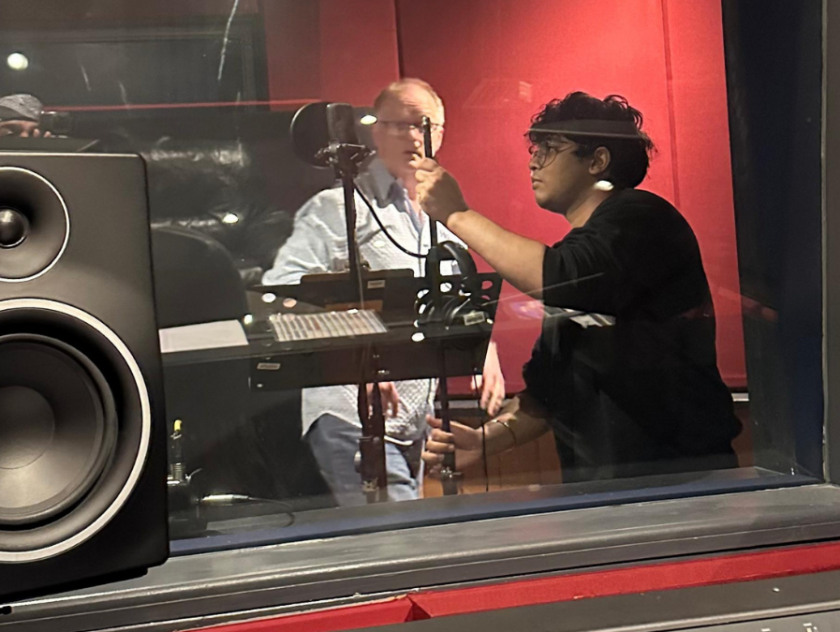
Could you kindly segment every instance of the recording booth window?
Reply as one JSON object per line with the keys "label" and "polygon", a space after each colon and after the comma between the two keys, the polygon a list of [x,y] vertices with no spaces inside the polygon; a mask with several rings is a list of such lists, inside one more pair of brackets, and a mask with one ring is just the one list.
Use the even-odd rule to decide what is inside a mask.
{"label": "recording booth window", "polygon": [[[170,554],[185,559],[227,550],[283,546],[381,535],[408,544],[424,529],[497,529],[503,520],[545,520],[554,539],[584,511],[605,511],[595,531],[606,539],[636,503],[708,502],[737,522],[755,518],[736,509],[779,493],[832,483],[826,353],[823,198],[823,7],[817,2],[781,2],[756,8],[745,0],[583,2],[530,0],[358,0],[298,2],[91,2],[84,7],[50,0],[42,13],[9,4],[0,28],[0,177],[23,153],[35,160],[70,155],[74,181],[102,188],[92,156],[138,154],[144,164],[165,412],[154,427],[164,451]],[[0,271],[42,226],[23,193],[0,201]],[[3,536],[19,510],[0,492],[0,572],[4,565]],[[27,295],[26,283],[0,282],[0,304]],[[80,288],[110,274],[82,261],[76,282]],[[0,381],[0,410],[17,410],[6,386]],[[68,249],[73,245],[73,210],[69,204]]]}

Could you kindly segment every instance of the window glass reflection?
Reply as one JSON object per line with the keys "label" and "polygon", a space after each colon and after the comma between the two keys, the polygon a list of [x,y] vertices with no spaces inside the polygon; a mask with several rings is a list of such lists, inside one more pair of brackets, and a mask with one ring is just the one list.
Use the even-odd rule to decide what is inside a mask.
{"label": "window glass reflection", "polygon": [[[673,485],[674,493],[697,493],[721,481],[819,475],[821,465],[819,148],[821,15],[810,3],[780,3],[760,16],[746,1],[552,1],[236,0],[133,5],[126,2],[55,3],[39,16],[11,2],[0,26],[0,149],[140,153],[147,163],[158,318],[165,366],[172,534],[176,540],[245,534],[289,538],[470,517],[473,506],[486,513],[527,510],[533,499],[609,490]],[[768,100],[785,116],[771,117],[761,105]]]}

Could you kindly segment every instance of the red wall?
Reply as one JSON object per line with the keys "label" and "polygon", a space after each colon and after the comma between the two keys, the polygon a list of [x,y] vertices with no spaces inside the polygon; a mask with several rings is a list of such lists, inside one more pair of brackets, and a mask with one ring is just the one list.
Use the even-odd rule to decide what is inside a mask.
{"label": "red wall", "polygon": [[[540,210],[533,201],[528,176],[526,146],[522,136],[533,113],[546,101],[580,89],[600,97],[619,92],[645,114],[645,127],[659,148],[644,186],[678,205],[698,234],[717,309],[719,365],[730,386],[745,385],[745,369],[739,298],[720,6],[718,0],[606,0],[596,3],[586,0],[426,0],[421,3],[397,0],[404,74],[424,78],[434,85],[447,103],[447,133],[440,159],[459,178],[471,205],[512,230],[552,244],[569,230],[565,220]],[[538,332],[540,308],[508,287],[497,325],[497,335],[508,380],[514,388],[521,385],[520,369]]]}
{"label": "red wall", "polygon": [[273,0],[264,4],[263,12],[266,44],[266,61],[270,100],[277,102],[302,99],[320,100],[321,86],[319,44],[319,8],[316,2],[300,2],[296,0]]}
{"label": "red wall", "polygon": [[331,101],[343,101],[360,105],[370,105],[383,87],[399,77],[399,66],[395,9],[394,0],[320,0],[320,48],[322,60],[322,98]]}
{"label": "red wall", "polygon": [[393,0],[323,0],[308,2],[297,0],[273,0],[264,4],[267,61],[271,101],[283,102],[288,100],[309,99],[347,102],[357,105],[369,105],[384,86],[399,78],[399,68],[395,6]]}
{"label": "red wall", "polygon": [[701,246],[718,316],[718,363],[727,382],[734,386],[746,386],[746,376],[737,253],[725,75],[721,9],[720,2],[697,0],[690,2],[671,0],[663,3],[666,20],[666,40],[670,54],[668,79],[673,120],[671,131],[676,177],[675,201],[694,227]]}

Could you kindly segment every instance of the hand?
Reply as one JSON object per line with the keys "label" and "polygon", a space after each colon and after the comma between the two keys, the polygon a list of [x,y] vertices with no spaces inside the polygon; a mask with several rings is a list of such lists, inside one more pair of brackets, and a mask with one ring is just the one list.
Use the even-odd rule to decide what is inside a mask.
{"label": "hand", "polygon": [[495,342],[490,342],[486,356],[482,376],[475,376],[472,385],[474,390],[481,389],[481,395],[480,406],[491,416],[496,416],[504,401],[506,394],[506,387],[504,378],[501,368]]}
{"label": "hand", "polygon": [[463,197],[460,187],[454,177],[445,170],[435,160],[416,158],[410,163],[416,171],[415,176],[418,183],[417,188],[418,201],[423,210],[432,218],[445,224],[449,216],[457,212],[464,211],[469,208]]}
{"label": "hand", "polygon": [[[379,382],[379,388],[381,393],[383,413],[385,416],[396,417],[398,414],[400,399],[396,386],[393,382]],[[369,407],[372,413],[372,402],[373,384],[366,384]]]}
{"label": "hand", "polygon": [[456,468],[460,471],[481,460],[482,456],[482,443],[483,439],[481,430],[472,428],[460,423],[452,421],[450,425],[451,432],[447,433],[442,430],[442,420],[427,415],[427,423],[431,426],[432,431],[426,443],[422,458],[431,476],[439,476],[445,453],[455,452]]}
{"label": "hand", "polygon": [[41,137],[48,138],[52,137],[52,133],[49,131],[47,131],[42,134],[41,128],[36,128],[31,131],[25,130],[21,132],[20,137],[25,138],[31,137],[33,138],[37,138]]}

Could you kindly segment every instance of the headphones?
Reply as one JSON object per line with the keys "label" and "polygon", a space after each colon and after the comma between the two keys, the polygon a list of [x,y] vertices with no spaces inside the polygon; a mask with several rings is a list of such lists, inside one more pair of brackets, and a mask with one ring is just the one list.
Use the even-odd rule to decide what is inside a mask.
{"label": "headphones", "polygon": [[[445,291],[441,290],[441,303],[439,308],[434,304],[432,291],[428,291],[417,299],[416,310],[419,316],[419,324],[424,325],[440,323],[447,327],[465,324],[465,316],[472,312],[485,312],[485,305],[492,300],[488,292],[484,291],[474,260],[466,248],[452,241],[439,243],[440,261],[452,260],[457,264],[460,275],[447,278],[446,282],[451,286]],[[436,262],[427,257],[425,273],[427,279],[432,279],[432,267]]]}

